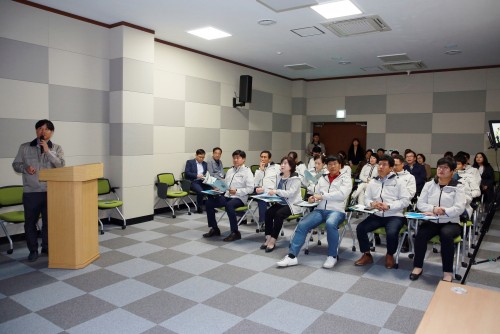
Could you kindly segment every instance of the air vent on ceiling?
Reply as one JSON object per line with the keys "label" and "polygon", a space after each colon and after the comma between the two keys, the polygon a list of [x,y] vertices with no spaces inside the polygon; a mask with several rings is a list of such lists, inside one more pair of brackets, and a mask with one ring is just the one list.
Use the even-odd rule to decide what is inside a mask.
{"label": "air vent on ceiling", "polygon": [[307,70],[316,68],[312,66],[305,63],[301,64],[299,64],[285,65],[284,67],[295,70]]}
{"label": "air vent on ceiling", "polygon": [[410,61],[410,59],[405,52],[400,54],[396,54],[386,55],[377,56],[380,60],[386,63]]}
{"label": "air vent on ceiling", "polygon": [[377,15],[372,16],[368,16],[351,19],[327,22],[321,24],[340,37],[345,37],[349,36],[374,32],[381,32],[393,30]]}
{"label": "air vent on ceiling", "polygon": [[426,65],[421,61],[410,61],[406,62],[402,62],[386,64],[381,65],[388,70],[393,71],[406,71],[424,69],[426,68]]}

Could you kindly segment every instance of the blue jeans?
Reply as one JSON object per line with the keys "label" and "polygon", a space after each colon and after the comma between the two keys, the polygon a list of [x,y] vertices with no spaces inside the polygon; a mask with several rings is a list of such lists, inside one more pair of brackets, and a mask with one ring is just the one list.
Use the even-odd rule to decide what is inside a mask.
{"label": "blue jeans", "polygon": [[328,256],[338,256],[338,246],[339,240],[338,225],[344,221],[346,216],[344,212],[340,212],[336,211],[315,209],[302,219],[297,226],[292,240],[290,246],[290,253],[296,256],[299,254],[300,250],[304,243],[308,232],[318,226],[324,221],[326,221],[326,226],[328,246]]}
{"label": "blue jeans", "polygon": [[386,231],[387,247],[387,254],[392,255],[396,253],[398,244],[400,230],[404,224],[405,218],[397,216],[381,217],[371,214],[357,226],[356,231],[361,253],[370,252],[370,244],[368,234],[369,233],[379,228],[384,227]]}

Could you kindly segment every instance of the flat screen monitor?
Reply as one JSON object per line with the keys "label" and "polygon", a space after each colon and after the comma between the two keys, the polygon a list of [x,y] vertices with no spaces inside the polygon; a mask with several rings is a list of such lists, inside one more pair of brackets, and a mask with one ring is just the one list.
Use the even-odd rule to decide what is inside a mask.
{"label": "flat screen monitor", "polygon": [[489,132],[488,136],[491,146],[494,148],[500,147],[500,120],[490,120],[489,123],[490,132]]}

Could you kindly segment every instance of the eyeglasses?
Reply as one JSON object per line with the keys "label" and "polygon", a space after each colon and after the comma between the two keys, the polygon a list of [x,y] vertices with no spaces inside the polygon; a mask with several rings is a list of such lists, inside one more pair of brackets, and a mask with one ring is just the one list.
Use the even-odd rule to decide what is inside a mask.
{"label": "eyeglasses", "polygon": [[445,165],[441,165],[443,166],[437,166],[437,169],[440,170],[450,170],[450,167]]}

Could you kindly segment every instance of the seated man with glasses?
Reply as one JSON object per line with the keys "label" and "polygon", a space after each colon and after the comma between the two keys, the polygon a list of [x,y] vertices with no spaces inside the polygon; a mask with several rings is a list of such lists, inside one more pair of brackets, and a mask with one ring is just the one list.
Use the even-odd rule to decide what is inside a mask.
{"label": "seated man with glasses", "polygon": [[388,270],[394,267],[394,258],[393,256],[397,249],[398,243],[399,232],[404,223],[403,211],[410,203],[410,194],[405,184],[398,180],[397,176],[392,170],[394,166],[394,159],[388,155],[384,155],[379,159],[378,170],[378,176],[370,181],[366,189],[365,198],[365,206],[371,208],[379,210],[370,215],[358,225],[356,229],[360,250],[364,254],[355,263],[356,266],[362,266],[373,263],[373,258],[370,252],[370,242],[368,236],[369,233],[379,228],[384,227],[386,231],[387,245],[387,252],[385,258],[385,266]]}

